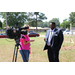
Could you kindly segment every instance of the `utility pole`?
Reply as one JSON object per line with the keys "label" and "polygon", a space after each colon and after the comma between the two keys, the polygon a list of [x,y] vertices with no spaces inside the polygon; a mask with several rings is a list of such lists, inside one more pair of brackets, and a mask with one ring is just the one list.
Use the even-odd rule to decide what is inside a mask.
{"label": "utility pole", "polygon": [[5,15],[6,23],[6,29],[7,27],[7,15],[5,11]]}
{"label": "utility pole", "polygon": [[73,36],[72,24],[70,22],[70,27],[71,35]]}

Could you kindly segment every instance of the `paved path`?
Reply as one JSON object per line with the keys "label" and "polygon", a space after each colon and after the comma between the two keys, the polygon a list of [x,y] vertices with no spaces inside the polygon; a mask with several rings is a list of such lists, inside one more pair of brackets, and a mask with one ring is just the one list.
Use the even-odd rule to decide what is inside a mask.
{"label": "paved path", "polygon": [[40,37],[45,37],[45,35],[40,35]]}

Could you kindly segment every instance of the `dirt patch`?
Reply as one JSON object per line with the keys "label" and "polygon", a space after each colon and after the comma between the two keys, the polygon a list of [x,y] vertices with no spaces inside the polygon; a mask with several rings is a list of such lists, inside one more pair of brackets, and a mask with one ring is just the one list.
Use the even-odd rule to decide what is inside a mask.
{"label": "dirt patch", "polygon": [[75,46],[68,46],[64,47],[61,47],[61,50],[71,50],[75,49]]}

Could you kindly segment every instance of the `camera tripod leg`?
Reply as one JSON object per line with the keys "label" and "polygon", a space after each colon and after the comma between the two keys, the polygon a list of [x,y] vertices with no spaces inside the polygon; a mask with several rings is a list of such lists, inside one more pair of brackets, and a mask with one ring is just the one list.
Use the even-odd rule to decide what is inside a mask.
{"label": "camera tripod leg", "polygon": [[17,48],[15,59],[15,63],[17,59],[18,49],[18,45]]}
{"label": "camera tripod leg", "polygon": [[[16,62],[17,59],[17,54],[18,54],[18,46],[16,44],[14,49],[13,59],[12,62]],[[14,59],[14,58],[16,58]],[[16,48],[17,48],[17,49]],[[16,54],[16,55],[15,54]],[[15,60],[15,61],[14,60]]]}
{"label": "camera tripod leg", "polygon": [[15,52],[16,48],[16,44],[14,48],[13,58],[12,62],[14,62]]}
{"label": "camera tripod leg", "polygon": [[[18,49],[20,48],[18,46],[19,46],[19,44],[16,44],[14,48],[13,59],[12,62],[16,62],[17,59]],[[20,44],[21,49],[27,63],[28,61],[24,53]],[[16,49],[16,48],[18,48]],[[16,55],[15,55],[16,54]],[[15,59],[14,58],[15,58]],[[15,60],[15,61],[14,61]]]}

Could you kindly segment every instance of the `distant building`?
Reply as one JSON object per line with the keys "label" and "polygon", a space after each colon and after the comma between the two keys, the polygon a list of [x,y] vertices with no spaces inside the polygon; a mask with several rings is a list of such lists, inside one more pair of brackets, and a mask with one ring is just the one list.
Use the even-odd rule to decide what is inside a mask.
{"label": "distant building", "polygon": [[70,30],[71,32],[75,32],[75,27],[71,27]]}
{"label": "distant building", "polygon": [[[37,27],[38,32],[47,31],[45,30],[51,29],[49,28],[45,27],[47,28]],[[35,31],[36,31],[36,27],[30,27],[30,30]]]}

